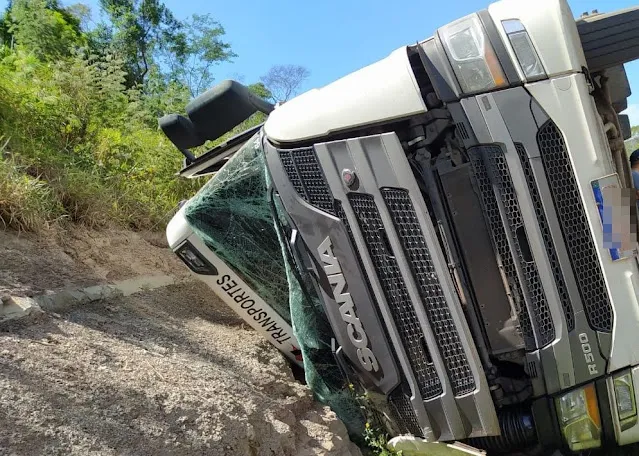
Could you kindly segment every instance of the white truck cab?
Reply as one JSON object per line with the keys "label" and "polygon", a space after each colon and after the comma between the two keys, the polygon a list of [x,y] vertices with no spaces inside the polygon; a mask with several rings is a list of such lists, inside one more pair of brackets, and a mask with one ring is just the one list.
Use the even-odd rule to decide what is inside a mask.
{"label": "white truck cab", "polygon": [[[622,64],[639,57],[639,8],[575,19],[565,0],[502,1],[438,29],[430,39],[395,50],[382,60],[273,109],[232,82],[212,90],[187,106],[188,118],[172,115],[161,120],[162,128],[188,159],[182,174],[189,177],[215,173],[230,154],[238,152],[212,179],[213,183],[175,216],[166,231],[171,247],[223,299],[294,362],[304,363],[299,347],[305,345],[290,301],[291,316],[253,291],[236,265],[219,257],[225,240],[213,235],[216,214],[203,210],[202,198],[226,198],[219,184],[241,168],[241,157],[255,159],[265,202],[270,197],[274,227],[284,218],[289,229],[263,232],[280,241],[289,281],[293,275],[318,298],[333,335],[326,341],[348,381],[385,398],[390,431],[395,434],[409,434],[431,441],[466,441],[493,454],[563,448],[573,452],[639,443],[637,400],[639,387],[639,278],[635,200],[628,198],[631,181],[623,142],[630,132],[627,118],[621,115],[631,91]],[[257,110],[269,114],[266,122],[195,159],[187,150],[219,136]]]}

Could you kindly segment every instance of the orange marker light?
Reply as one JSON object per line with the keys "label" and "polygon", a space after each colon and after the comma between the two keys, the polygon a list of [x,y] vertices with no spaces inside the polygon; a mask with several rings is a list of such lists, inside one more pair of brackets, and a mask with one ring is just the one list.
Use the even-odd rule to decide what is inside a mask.
{"label": "orange marker light", "polygon": [[596,394],[595,388],[593,384],[584,387],[586,399],[588,413],[594,425],[599,429],[601,429],[601,423]]}

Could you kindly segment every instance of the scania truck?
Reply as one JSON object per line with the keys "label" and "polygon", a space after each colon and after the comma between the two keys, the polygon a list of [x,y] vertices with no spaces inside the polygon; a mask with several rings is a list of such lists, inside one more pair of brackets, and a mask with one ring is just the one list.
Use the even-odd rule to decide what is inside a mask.
{"label": "scania truck", "polygon": [[[283,242],[293,253],[292,269],[309,274],[333,333],[330,343],[348,378],[353,378],[387,402],[398,433],[434,441],[464,441],[493,453],[563,450],[576,453],[639,443],[639,269],[637,261],[636,199],[623,140],[630,136],[629,120],[624,114],[631,91],[623,65],[639,57],[639,7],[607,14],[594,12],[575,18],[565,0],[503,1],[437,29],[432,37],[397,49],[378,62],[275,107],[259,99],[236,82],[226,82],[195,99],[186,109],[188,116],[170,115],[159,122],[167,135],[186,156],[185,177],[224,173],[227,157],[248,148],[264,162],[266,178],[290,227]],[[172,249],[220,296],[296,364],[304,365],[298,346],[305,344],[288,315],[278,314],[236,267],[229,267],[189,224],[182,209],[171,222],[166,232]],[[267,116],[265,122],[196,157],[188,150],[221,136],[259,110]]]}

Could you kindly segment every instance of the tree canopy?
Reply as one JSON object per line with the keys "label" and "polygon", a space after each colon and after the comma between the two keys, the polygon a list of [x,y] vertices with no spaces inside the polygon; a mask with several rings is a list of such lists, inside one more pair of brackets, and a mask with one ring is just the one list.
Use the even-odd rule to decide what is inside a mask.
{"label": "tree canopy", "polygon": [[57,0],[13,0],[2,19],[2,37],[4,42],[16,44],[34,54],[42,60],[53,60],[68,57],[74,48],[86,45],[86,39],[80,28],[80,20],[68,10],[60,6]]}
{"label": "tree canopy", "polygon": [[270,90],[272,99],[277,102],[286,102],[292,97],[297,94],[305,80],[311,75],[308,69],[299,65],[289,65],[274,65],[261,79],[262,83]]}
{"label": "tree canopy", "polygon": [[[157,118],[168,113],[182,113],[190,99],[212,86],[221,77],[216,70],[216,65],[236,58],[222,25],[210,15],[202,14],[180,19],[160,0],[99,0],[106,20],[96,24],[89,7],[81,3],[69,5],[60,0],[10,0],[6,10],[0,13],[0,226],[36,231],[64,219],[92,227],[113,224],[138,229],[160,229],[177,203],[191,196],[202,185],[202,181],[177,179],[174,172],[181,166],[181,156],[158,128]],[[307,72],[295,70],[288,73],[280,69],[267,72],[280,77],[247,82],[250,91],[265,99],[285,100],[299,90]],[[226,136],[263,122],[265,115],[257,112]]]}
{"label": "tree canopy", "polygon": [[[78,3],[64,7],[56,0],[11,0],[0,18],[0,44],[7,48],[20,49],[45,62],[52,62],[77,55],[94,56],[102,59],[116,57],[123,62],[126,88],[142,88],[145,92],[179,88],[193,97],[212,86],[215,80],[215,65],[231,61],[237,56],[227,41],[224,27],[209,14],[195,14],[183,20],[178,19],[162,0],[99,0],[100,6],[108,20],[97,24],[91,24],[91,10],[86,4]],[[307,69],[298,65],[275,65],[266,72],[259,82],[252,85],[252,89],[261,96],[276,101],[284,102],[297,93],[309,74]]]}

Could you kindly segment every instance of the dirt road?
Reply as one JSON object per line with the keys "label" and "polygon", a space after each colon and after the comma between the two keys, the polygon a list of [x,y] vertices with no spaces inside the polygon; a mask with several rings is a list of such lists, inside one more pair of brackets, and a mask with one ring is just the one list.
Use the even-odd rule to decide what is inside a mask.
{"label": "dirt road", "polygon": [[[282,356],[210,294],[208,288],[178,273],[183,283],[109,302],[97,302],[59,314],[46,313],[24,321],[0,323],[0,455],[201,455],[314,455],[318,454],[359,455],[359,450],[348,440],[344,426],[330,410],[314,403],[308,390],[294,380]],[[5,293],[34,294],[80,282],[108,281],[108,276],[123,278],[139,273],[183,271],[183,266],[153,241],[137,235],[116,235],[118,246],[113,245],[114,234],[92,234],[102,248],[87,248],[86,232],[64,245],[54,241],[43,244],[34,239],[13,237],[4,233],[0,245],[0,288]],[[16,270],[18,264],[26,264],[30,267]]]}

